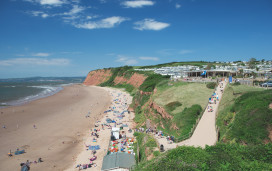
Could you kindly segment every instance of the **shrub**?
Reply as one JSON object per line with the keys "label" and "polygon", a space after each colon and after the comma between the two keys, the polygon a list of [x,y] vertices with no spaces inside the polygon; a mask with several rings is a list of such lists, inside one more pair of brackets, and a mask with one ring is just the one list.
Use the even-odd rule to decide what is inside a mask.
{"label": "shrub", "polygon": [[231,85],[236,86],[241,85],[241,83],[240,82],[236,82]]}
{"label": "shrub", "polygon": [[272,144],[251,146],[243,146],[236,144],[224,144],[220,143],[213,146],[208,146],[204,149],[191,147],[182,146],[162,154],[150,161],[143,162],[136,166],[135,170],[155,170],[153,171],[162,170],[271,170],[272,164]]}
{"label": "shrub", "polygon": [[170,111],[172,111],[176,109],[178,107],[183,105],[178,101],[173,101],[175,102],[171,102],[166,105],[166,109]]}
{"label": "shrub", "polygon": [[156,157],[160,155],[160,152],[158,151],[154,151],[153,154],[155,157]]}
{"label": "shrub", "polygon": [[152,92],[158,83],[160,83],[162,80],[167,79],[170,77],[168,76],[163,76],[159,74],[152,74],[148,76],[143,83],[139,88],[141,90],[145,92]]}
{"label": "shrub", "polygon": [[148,147],[157,147],[157,143],[155,139],[153,137],[149,136],[147,141],[145,145]]}
{"label": "shrub", "polygon": [[206,86],[207,88],[214,89],[215,88],[217,84],[214,82],[209,82],[211,83],[207,83]]}

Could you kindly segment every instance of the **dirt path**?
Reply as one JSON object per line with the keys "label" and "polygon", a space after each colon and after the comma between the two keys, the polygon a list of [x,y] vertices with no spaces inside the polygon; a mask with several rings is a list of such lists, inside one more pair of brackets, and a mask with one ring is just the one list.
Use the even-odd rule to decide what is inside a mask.
{"label": "dirt path", "polygon": [[215,93],[219,95],[219,101],[218,103],[218,100],[216,104],[210,104],[207,106],[212,106],[213,110],[213,112],[208,112],[208,107],[206,108],[204,113],[195,130],[192,136],[188,139],[178,143],[174,143],[170,144],[169,143],[165,137],[162,138],[156,137],[160,145],[163,144],[166,151],[167,150],[172,149],[182,145],[189,146],[201,147],[203,148],[207,145],[212,146],[210,145],[214,145],[217,141],[217,139],[216,126],[215,128],[216,122],[216,115],[219,105],[220,100],[221,101],[223,93],[219,90],[223,89],[224,91],[226,84],[226,82],[222,82],[224,87],[220,89],[220,83],[218,86],[215,92]]}

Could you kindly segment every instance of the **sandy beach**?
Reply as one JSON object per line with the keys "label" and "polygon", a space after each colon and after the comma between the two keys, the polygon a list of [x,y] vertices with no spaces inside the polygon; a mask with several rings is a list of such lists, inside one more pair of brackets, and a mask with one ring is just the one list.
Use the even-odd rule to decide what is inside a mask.
{"label": "sandy beach", "polygon": [[[0,164],[1,170],[12,171],[20,170],[20,163],[26,162],[28,160],[31,162],[37,161],[41,157],[44,162],[30,165],[31,170],[64,170],[73,167],[76,159],[82,150],[82,145],[86,138],[86,134],[90,128],[94,128],[94,123],[104,117],[104,110],[108,108],[111,103],[111,98],[108,92],[101,88],[97,87],[89,87],[81,85],[75,85],[66,87],[60,92],[52,96],[34,101],[24,105],[0,109],[0,122],[1,126],[0,133]],[[18,147],[20,150],[24,149],[26,153],[19,155],[8,156],[9,151],[11,150],[13,154]],[[1,128],[4,124],[6,128]]]}
{"label": "sandy beach", "polygon": [[[74,164],[69,168],[65,171],[76,171],[80,169],[75,166],[80,165],[89,164],[92,157],[93,157],[92,150],[88,150],[88,146],[95,146],[99,145],[100,149],[96,151],[95,156],[98,158],[93,162],[94,164],[91,168],[87,168],[87,170],[101,170],[104,156],[107,154],[110,140],[111,132],[111,127],[118,127],[118,128],[124,124],[128,127],[124,127],[122,131],[126,134],[127,137],[133,137],[133,131],[131,132],[127,131],[130,129],[134,130],[135,126],[133,120],[135,116],[133,112],[127,113],[129,112],[124,112],[124,116],[122,119],[118,118],[116,112],[121,113],[128,110],[128,108],[132,101],[132,96],[126,92],[119,89],[109,88],[104,86],[103,89],[110,95],[111,99],[111,105],[105,110],[114,109],[104,114],[103,118],[99,119],[95,124],[98,126],[88,130],[87,136],[84,137],[83,141],[84,141],[81,148],[81,152],[79,154],[76,158]],[[97,132],[100,138],[96,138],[95,136],[91,136],[91,133],[96,131],[93,130],[95,129],[99,130]],[[117,124],[113,123],[107,123],[107,119],[115,120]],[[97,140],[95,142],[93,141],[94,137]],[[107,126],[102,126],[103,125],[109,125]]]}

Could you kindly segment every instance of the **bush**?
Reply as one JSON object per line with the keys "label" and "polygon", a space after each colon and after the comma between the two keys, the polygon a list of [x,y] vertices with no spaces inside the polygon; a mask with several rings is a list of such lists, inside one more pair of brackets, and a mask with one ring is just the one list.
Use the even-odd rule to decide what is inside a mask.
{"label": "bush", "polygon": [[179,102],[177,101],[173,101],[175,102],[171,102],[166,105],[166,109],[170,111],[172,111],[176,109],[178,107],[183,105]]}
{"label": "bush", "polygon": [[[181,113],[177,113],[174,117],[173,119],[176,124],[176,126],[180,129],[179,133],[180,132],[181,137],[183,137],[186,135],[190,135],[188,134],[192,131],[191,130],[196,123],[197,120],[202,111],[202,107],[200,105],[196,104],[197,105],[194,105],[189,108],[185,108]],[[178,137],[177,138],[178,141],[183,140]]]}
{"label": "bush", "polygon": [[240,82],[236,82],[231,85],[236,86],[241,85],[241,83]]}
{"label": "bush", "polygon": [[149,136],[147,141],[145,145],[147,146],[145,147],[157,147],[157,143],[155,139],[153,137]]}
{"label": "bush", "polygon": [[156,85],[162,81],[162,80],[167,79],[170,77],[168,76],[163,76],[159,74],[152,74],[148,76],[143,83],[143,84],[138,88],[144,92],[151,92],[155,89]]}
{"label": "bush", "polygon": [[218,83],[212,82],[209,83],[208,84],[207,82],[206,87],[211,89],[215,89],[215,88],[217,84]]}
{"label": "bush", "polygon": [[162,170],[271,170],[272,164],[272,144],[252,146],[243,146],[235,144],[223,144],[219,143],[214,146],[208,146],[204,149],[191,147],[182,146],[164,153],[150,161],[140,163],[134,170],[142,170],[146,171],[151,170],[157,171]]}
{"label": "bush", "polygon": [[156,157],[160,155],[160,152],[158,151],[154,151],[153,154],[155,157]]}
{"label": "bush", "polygon": [[113,87],[120,88],[125,88],[125,90],[131,94],[135,88],[131,85],[129,84],[118,84]]}
{"label": "bush", "polygon": [[267,91],[255,92],[250,92],[243,95],[236,99],[232,109],[232,111],[236,113],[234,121],[233,120],[232,125],[229,129],[226,134],[226,140],[230,141],[234,139],[238,142],[244,144],[259,144],[264,142],[264,140],[269,139],[269,133],[267,129],[269,125],[272,125],[271,109],[269,109],[269,105],[272,100],[272,90],[265,90]]}

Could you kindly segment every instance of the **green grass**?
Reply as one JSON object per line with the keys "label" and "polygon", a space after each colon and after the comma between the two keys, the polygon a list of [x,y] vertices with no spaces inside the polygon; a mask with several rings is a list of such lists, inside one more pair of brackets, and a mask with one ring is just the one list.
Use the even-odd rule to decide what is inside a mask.
{"label": "green grass", "polygon": [[269,104],[272,100],[271,90],[264,91],[263,89],[252,87],[247,86],[243,85],[233,86],[228,85],[225,90],[224,94],[219,106],[219,110],[217,120],[216,122],[218,127],[220,128],[220,141],[226,142],[248,144],[254,144],[263,143],[264,139],[268,139],[268,135],[267,126],[272,124],[272,110],[267,108]]}
{"label": "green grass", "polygon": [[247,92],[258,91],[263,91],[264,89],[259,87],[255,87],[244,85],[240,85],[236,86],[230,86],[233,88],[234,94],[242,94]]}
{"label": "green grass", "polygon": [[[177,141],[178,141],[185,140],[183,139],[189,138],[189,134],[190,134],[192,129],[196,123],[196,121],[199,117],[202,111],[202,109],[200,105],[194,105],[189,108],[185,108],[182,112],[178,113],[174,116],[173,121],[179,129],[178,134],[181,136],[176,136]],[[188,134],[188,137],[187,136]]]}
{"label": "green grass", "polygon": [[[139,68],[155,68],[168,67],[172,66],[172,67],[185,65],[189,65],[202,67],[202,65],[207,65],[209,64],[216,65],[214,64],[216,63],[211,62],[211,64],[210,62],[200,61],[190,61],[186,62],[176,62],[166,63],[155,65],[148,66],[136,67]],[[217,65],[222,65],[220,64],[216,64]]]}
{"label": "green grass", "polygon": [[100,84],[100,86],[113,86],[115,85],[114,80],[117,76],[121,76],[125,74],[127,72],[132,73],[128,71],[134,70],[133,69],[133,67],[129,66],[124,66],[122,67],[113,68],[109,68],[107,69],[111,69],[111,73],[112,73],[111,77],[106,81]]}
{"label": "green grass", "polygon": [[165,79],[169,79],[169,76],[164,76],[157,74],[152,74],[148,76],[143,83],[139,88],[139,90],[142,90],[144,92],[152,92],[158,83],[159,83],[163,80]]}
{"label": "green grass", "polygon": [[236,113],[235,118],[233,122],[230,126],[231,128],[226,134],[226,139],[230,141],[235,141],[239,143],[248,144],[257,144],[264,143],[264,140],[269,140],[269,133],[267,129],[269,125],[272,125],[272,109],[269,109],[269,105],[272,101],[272,90],[266,90],[268,91],[257,92],[253,92],[247,93],[243,95],[236,99],[232,109],[231,110]]}
{"label": "green grass", "polygon": [[[157,147],[157,143],[155,139],[150,135],[143,133],[139,132],[135,132],[134,134],[135,138],[136,136],[137,142],[136,146],[137,144],[139,151],[139,157],[138,154],[136,156],[136,160],[140,162],[142,162],[146,161],[148,156],[152,154],[155,147]],[[134,149],[136,149],[135,147]],[[137,151],[135,152],[137,153]]]}
{"label": "green grass", "polygon": [[200,115],[205,108],[208,102],[208,98],[212,95],[213,90],[207,88],[205,83],[189,83],[181,82],[161,81],[157,86],[157,92],[151,97],[155,103],[164,108],[165,108],[168,113],[173,116],[173,119],[162,118],[160,114],[156,114],[154,110],[155,116],[150,116],[150,118],[154,123],[158,124],[158,128],[163,131],[167,135],[171,135],[175,136],[176,140],[180,141],[184,139],[189,138],[191,131]]}
{"label": "green grass", "polygon": [[204,149],[191,147],[182,146],[162,154],[155,158],[150,161],[143,162],[138,165],[134,170],[145,171],[154,170],[152,171],[169,170],[232,170],[271,170],[272,166],[272,144],[252,146],[243,146],[235,144],[218,144],[214,146],[208,146]]}
{"label": "green grass", "polygon": [[195,104],[199,104],[202,108],[203,109],[205,108],[208,102],[208,98],[212,95],[213,90],[207,88],[205,83],[192,83],[176,82],[178,83],[173,83],[172,87],[167,85],[168,84],[163,84],[162,86],[158,88],[157,92],[152,98],[157,104],[164,107],[168,104],[172,102],[178,102],[182,104],[182,106],[176,107],[176,109],[171,113],[174,115],[181,112],[186,108],[188,108]]}
{"label": "green grass", "polygon": [[124,90],[128,92],[133,96],[135,94],[136,90],[137,89],[133,86],[129,84],[116,84],[118,85],[114,85],[113,87],[118,88],[123,88],[126,89]]}

